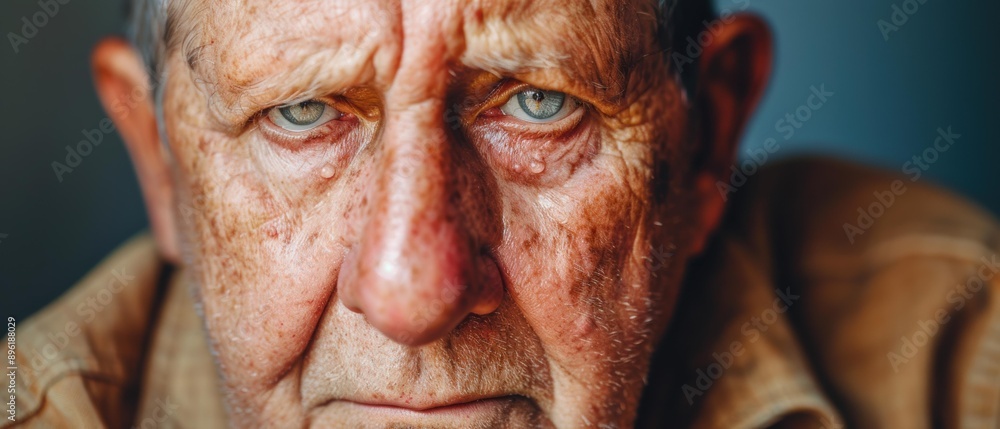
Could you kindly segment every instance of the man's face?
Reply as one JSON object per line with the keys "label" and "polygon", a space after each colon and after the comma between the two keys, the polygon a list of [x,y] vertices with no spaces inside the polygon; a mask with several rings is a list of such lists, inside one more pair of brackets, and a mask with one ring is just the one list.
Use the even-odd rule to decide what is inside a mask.
{"label": "man's face", "polygon": [[684,189],[687,119],[680,90],[656,42],[653,2],[479,1],[190,1],[171,3],[176,20],[169,41],[163,104],[182,233],[183,260],[194,283],[227,393],[226,399],[235,426],[440,427],[626,427],[633,421],[652,352],[668,321],[688,248]]}

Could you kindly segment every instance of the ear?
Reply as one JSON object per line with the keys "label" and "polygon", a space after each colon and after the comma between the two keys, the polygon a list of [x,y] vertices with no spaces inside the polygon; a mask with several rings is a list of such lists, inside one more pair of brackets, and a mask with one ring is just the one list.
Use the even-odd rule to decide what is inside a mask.
{"label": "ear", "polygon": [[160,252],[168,260],[174,263],[179,262],[176,222],[173,209],[174,191],[166,154],[159,138],[150,79],[140,56],[129,43],[119,38],[106,38],[98,43],[92,54],[91,63],[96,90],[102,104],[126,145],[135,169],[143,196],[152,230]]}
{"label": "ear", "polygon": [[704,48],[698,67],[697,86],[692,100],[694,119],[691,123],[699,148],[694,176],[698,212],[696,221],[697,238],[693,244],[695,253],[701,252],[711,232],[717,227],[725,208],[725,202],[732,192],[728,192],[730,167],[736,161],[736,151],[745,126],[756,106],[769,78],[772,61],[772,38],[767,24],[758,17],[747,14],[721,16],[710,30],[714,37]]}

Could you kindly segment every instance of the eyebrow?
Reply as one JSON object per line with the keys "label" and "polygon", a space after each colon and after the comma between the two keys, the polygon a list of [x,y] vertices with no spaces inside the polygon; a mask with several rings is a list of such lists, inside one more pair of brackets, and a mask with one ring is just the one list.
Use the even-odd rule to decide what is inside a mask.
{"label": "eyebrow", "polygon": [[[565,3],[561,0],[552,1],[534,0],[526,2],[528,9],[518,10],[512,20],[509,11],[494,11],[493,15],[465,25],[466,51],[462,59],[467,66],[517,76],[527,69],[552,74],[563,74],[576,91],[589,93],[595,101],[603,100],[611,104],[619,104],[625,92],[629,77],[647,54],[639,51],[638,40],[632,32],[642,28],[639,20],[653,16],[619,3],[583,2]],[[495,40],[506,41],[498,50],[488,42]],[[488,0],[480,0],[487,7],[497,3]],[[541,12],[529,10],[536,7]],[[635,17],[628,16],[631,11]]]}
{"label": "eyebrow", "polygon": [[[211,41],[202,40],[202,30],[217,23],[211,22],[196,30],[185,24],[172,29],[170,42],[179,52],[196,86],[208,100],[209,111],[219,124],[235,131],[259,111],[267,107],[345,91],[359,83],[371,80],[373,74],[370,60],[379,43],[366,32],[348,32],[333,30],[329,26],[319,24],[281,31],[233,29],[237,33],[213,34]],[[342,12],[327,7],[324,12],[332,14]],[[316,17],[315,23],[323,23],[323,17]],[[319,32],[314,34],[307,29],[316,28]],[[191,32],[186,36],[179,36],[184,31]],[[345,40],[343,35],[354,36]],[[340,67],[329,67],[336,63]]]}
{"label": "eyebrow", "polygon": [[[217,117],[225,124],[242,123],[256,112],[266,107],[344,91],[355,85],[374,79],[371,60],[380,47],[378,41],[368,40],[369,45],[356,48],[345,54],[344,43],[332,43],[326,34],[313,40],[301,37],[288,37],[255,50],[247,50],[246,39],[235,42],[236,48],[224,47],[219,48],[276,58],[268,62],[256,57],[257,65],[241,68],[241,79],[227,81],[232,74],[221,74],[218,69],[206,70],[208,45],[181,42],[182,53],[193,76],[201,82]],[[534,34],[546,31],[525,25],[511,26],[509,21],[500,21],[505,25],[483,26],[474,30],[463,28],[466,48],[457,60],[464,66],[501,76],[533,80],[532,84],[543,85],[550,84],[559,90],[581,94],[586,101],[612,111],[621,103],[629,76],[635,65],[629,58],[638,56],[612,48],[629,43],[613,41],[614,37],[625,38],[625,34],[607,34],[618,29],[607,25],[584,28],[570,28],[570,35],[549,31],[555,37],[570,37],[571,42],[560,41],[539,46],[536,39],[525,39],[524,34]],[[175,46],[178,42],[177,9],[170,9],[167,24],[168,41]],[[271,73],[257,72],[268,67],[259,65],[277,63],[281,64]],[[498,48],[492,41],[510,41]],[[216,76],[205,75],[214,70]],[[329,67],[339,63],[343,67]]]}
{"label": "eyebrow", "polygon": [[[485,71],[498,76],[512,77],[538,86],[548,86],[552,89],[572,93],[590,103],[601,105],[609,110],[616,108],[621,102],[624,95],[626,83],[633,65],[624,63],[622,56],[601,52],[591,52],[585,56],[573,55],[568,52],[555,49],[530,52],[491,50],[481,50],[464,54],[461,59],[461,63],[468,68]],[[595,67],[602,64],[607,67]]]}

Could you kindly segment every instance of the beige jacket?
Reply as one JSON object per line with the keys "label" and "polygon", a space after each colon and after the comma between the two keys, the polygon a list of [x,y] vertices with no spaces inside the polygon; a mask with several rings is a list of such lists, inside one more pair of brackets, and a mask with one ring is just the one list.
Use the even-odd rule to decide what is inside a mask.
{"label": "beige jacket", "polygon": [[[676,317],[656,356],[650,384],[642,403],[643,427],[746,428],[1000,428],[1000,227],[990,215],[943,191],[910,180],[827,161],[799,161],[766,169],[731,195],[729,215],[709,252],[691,267]],[[4,419],[0,427],[78,427],[205,428],[224,427],[226,422],[215,370],[201,325],[187,290],[158,259],[149,236],[140,236],[125,244],[60,299],[17,327],[16,423]]]}

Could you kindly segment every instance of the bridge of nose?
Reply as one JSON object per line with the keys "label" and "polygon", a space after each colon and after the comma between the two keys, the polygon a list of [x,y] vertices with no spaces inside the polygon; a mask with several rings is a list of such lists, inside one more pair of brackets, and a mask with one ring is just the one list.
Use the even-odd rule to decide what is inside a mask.
{"label": "bridge of nose", "polygon": [[351,310],[363,313],[370,324],[394,340],[408,344],[426,343],[446,334],[471,313],[485,314],[495,310],[502,298],[502,277],[494,260],[484,249],[491,247],[488,241],[500,234],[470,229],[495,224],[499,219],[483,220],[497,211],[483,209],[492,205],[482,179],[487,176],[468,145],[462,146],[444,118],[451,75],[448,66],[454,43],[440,30],[406,44],[394,81],[386,94],[382,130],[375,144],[375,161],[367,194],[366,215],[355,246],[342,271],[339,285],[341,300]]}

